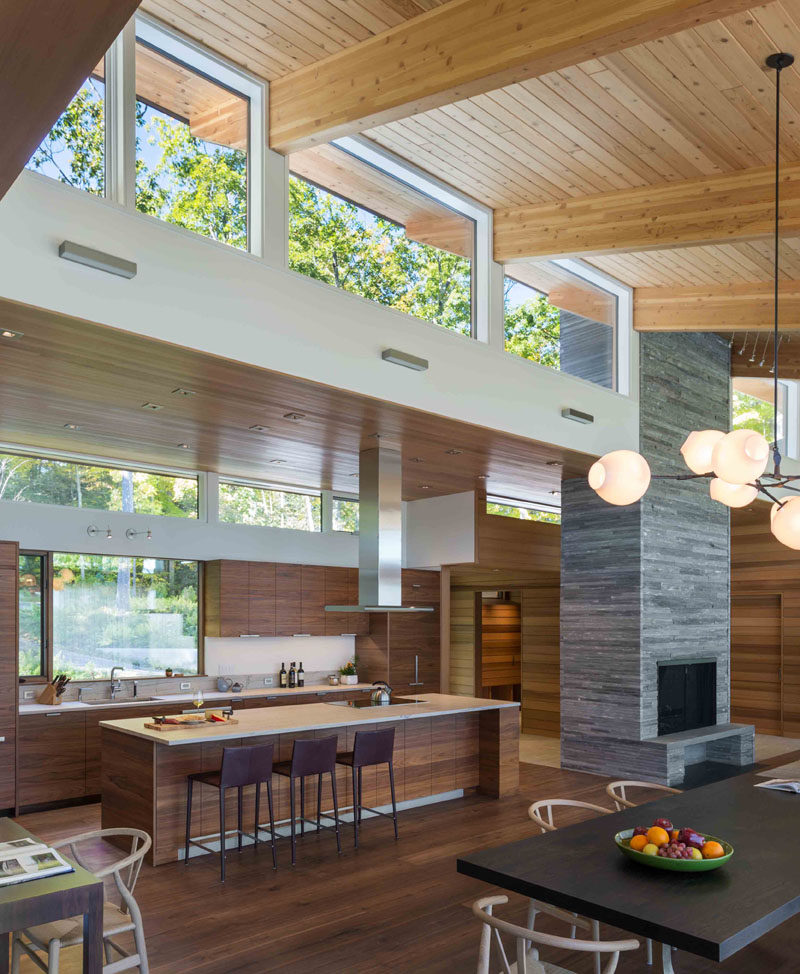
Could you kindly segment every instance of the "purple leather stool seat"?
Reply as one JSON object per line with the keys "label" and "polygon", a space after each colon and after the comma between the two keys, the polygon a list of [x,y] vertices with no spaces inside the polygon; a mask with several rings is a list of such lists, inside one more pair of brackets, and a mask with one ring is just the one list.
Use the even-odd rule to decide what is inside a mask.
{"label": "purple leather stool seat", "polygon": [[[293,744],[292,760],[276,762],[273,766],[273,773],[290,778],[290,818],[292,866],[296,861],[296,833],[295,782],[300,779],[300,834],[305,835],[305,824],[315,824],[305,817],[305,777],[317,776],[317,805],[316,832],[324,828],[335,828],[337,849],[341,853],[338,800],[335,769],[338,738],[334,736],[317,739],[296,739]],[[322,826],[321,818],[331,818],[330,814],[321,812],[322,794],[322,782],[324,774],[329,774],[331,785],[334,809],[333,826]]]}
{"label": "purple leather stool seat", "polygon": [[[187,795],[185,849],[185,863],[189,861],[190,845],[196,845],[210,852],[216,851],[191,837],[191,821],[194,783],[198,783],[219,789],[219,824],[221,881],[225,882],[226,838],[228,833],[225,827],[225,795],[228,788],[236,788],[238,792],[238,811],[237,830],[238,848],[241,852],[243,835],[253,839],[256,847],[259,843],[260,796],[262,783],[266,783],[267,789],[269,816],[269,831],[272,850],[273,868],[277,868],[277,859],[273,809],[272,781],[274,744],[268,744],[224,748],[220,770],[194,773],[187,775]],[[243,831],[243,788],[255,784],[255,808],[254,831],[252,835]]]}
{"label": "purple leather stool seat", "polygon": [[395,727],[370,731],[356,731],[353,750],[337,753],[336,762],[352,768],[352,783],[354,799],[353,813],[354,837],[354,845],[358,848],[358,834],[364,807],[362,801],[362,771],[364,767],[387,764],[388,768],[392,803],[392,815],[367,807],[366,810],[374,814],[392,818],[394,827],[395,838],[398,838],[397,814],[393,768],[393,756]]}

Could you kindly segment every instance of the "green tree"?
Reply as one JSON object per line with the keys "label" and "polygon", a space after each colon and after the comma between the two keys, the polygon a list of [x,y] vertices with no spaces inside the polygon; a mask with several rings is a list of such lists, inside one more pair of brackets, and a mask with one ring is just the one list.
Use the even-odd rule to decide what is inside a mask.
{"label": "green tree", "polygon": [[505,278],[504,322],[505,344],[506,351],[518,356],[555,369],[560,369],[560,312],[558,308],[548,303],[546,295],[542,294],[516,305],[510,301],[510,292],[515,283],[511,278]]}
{"label": "green tree", "polygon": [[486,510],[489,514],[514,518],[524,520],[561,524],[561,517],[559,513],[551,511],[537,510],[515,506],[503,505],[492,502],[487,502]]}
{"label": "green tree", "polygon": [[755,430],[761,433],[772,443],[773,437],[773,429],[774,407],[773,403],[734,389],[732,405],[732,425],[733,429],[746,428]]}

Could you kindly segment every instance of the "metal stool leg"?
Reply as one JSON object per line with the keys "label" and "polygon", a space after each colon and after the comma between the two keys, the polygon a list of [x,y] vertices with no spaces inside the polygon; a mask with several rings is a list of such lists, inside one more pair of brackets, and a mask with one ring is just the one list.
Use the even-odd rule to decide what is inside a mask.
{"label": "metal stool leg", "polygon": [[300,813],[301,817],[300,828],[301,836],[304,836],[305,826],[305,777],[300,777]]}
{"label": "metal stool leg", "polygon": [[358,821],[359,805],[357,777],[357,768],[353,765],[352,770],[353,805],[353,813],[354,841],[354,847],[358,849]]}
{"label": "metal stool leg", "polygon": [[358,807],[357,812],[359,823],[361,823],[362,815],[362,769],[360,766],[358,769],[358,801],[357,803]]}
{"label": "metal stool leg", "polygon": [[220,862],[221,882],[225,882],[225,858],[226,854],[225,831],[226,826],[225,815],[225,788],[219,787],[219,820],[220,842]]}
{"label": "metal stool leg", "polygon": [[259,845],[259,820],[260,802],[261,782],[256,782],[255,789],[255,811],[254,834],[254,845]]}
{"label": "metal stool leg", "polygon": [[338,853],[341,854],[341,841],[339,823],[338,803],[336,779],[335,770],[330,773],[333,798],[335,827],[337,846]]}
{"label": "metal stool leg", "polygon": [[322,774],[318,774],[317,789],[317,832],[319,832],[321,827],[321,812],[322,790]]}
{"label": "metal stool leg", "polygon": [[193,795],[193,778],[187,778],[187,797],[186,820],[185,849],[185,863],[188,863],[189,859],[190,846],[191,828],[192,805]]}
{"label": "metal stool leg", "polygon": [[273,861],[273,868],[277,870],[277,854],[274,819],[273,808],[273,804],[272,785],[271,780],[267,780],[267,786],[268,802],[270,829]]}
{"label": "metal stool leg", "polygon": [[398,840],[398,829],[397,814],[393,768],[393,762],[390,760],[388,764],[391,796],[393,813],[393,820],[395,839]]}
{"label": "metal stool leg", "polygon": [[243,814],[243,786],[238,786],[238,810],[237,815],[238,837],[238,851],[242,850]]}
{"label": "metal stool leg", "polygon": [[290,818],[291,840],[291,857],[292,867],[296,862],[296,834],[295,811],[295,778],[290,777]]}

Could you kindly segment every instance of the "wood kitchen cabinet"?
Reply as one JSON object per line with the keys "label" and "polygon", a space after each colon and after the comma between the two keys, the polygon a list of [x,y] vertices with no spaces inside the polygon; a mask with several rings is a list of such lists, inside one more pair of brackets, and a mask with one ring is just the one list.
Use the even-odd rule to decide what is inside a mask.
{"label": "wood kitchen cabinet", "polygon": [[301,566],[297,565],[278,563],[276,567],[276,636],[290,636],[303,631],[301,627],[302,615]]}
{"label": "wood kitchen cabinet", "polygon": [[0,809],[12,809],[16,804],[15,773],[16,719],[18,684],[18,545],[13,542],[0,542]]}
{"label": "wood kitchen cabinet", "polygon": [[262,636],[274,636],[276,632],[276,599],[275,564],[267,562],[251,562],[227,560],[219,560],[206,563],[204,575],[205,635],[232,637],[257,635]]}
{"label": "wood kitchen cabinet", "polygon": [[84,711],[63,711],[21,715],[18,748],[17,805],[24,806],[80,798],[85,795],[85,728]]}
{"label": "wood kitchen cabinet", "polygon": [[326,634],[325,591],[325,570],[324,566],[301,565],[301,633],[313,636],[321,636]]}

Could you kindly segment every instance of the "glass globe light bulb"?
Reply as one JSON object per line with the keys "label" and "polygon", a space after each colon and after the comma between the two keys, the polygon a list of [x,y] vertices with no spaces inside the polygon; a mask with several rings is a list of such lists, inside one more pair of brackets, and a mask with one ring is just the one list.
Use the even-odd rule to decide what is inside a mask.
{"label": "glass globe light bulb", "polygon": [[770,452],[769,443],[762,434],[750,429],[738,429],[725,434],[714,446],[712,454],[713,471],[717,477],[731,484],[746,484],[760,477],[765,472]]}
{"label": "glass globe light bulb", "polygon": [[588,478],[589,484],[602,499],[611,504],[618,506],[625,506],[636,502],[642,497],[649,487],[651,476],[650,468],[644,457],[634,451],[626,450],[617,450],[605,455],[593,464],[589,471]]}
{"label": "glass globe light bulb", "polygon": [[719,440],[725,436],[724,431],[714,430],[692,431],[679,449],[684,461],[691,471],[700,475],[709,473],[713,470],[712,456],[713,450]]}
{"label": "glass globe light bulb", "polygon": [[790,548],[800,551],[800,496],[793,496],[781,504],[774,504],[771,513],[771,531],[778,541]]}
{"label": "glass globe light bulb", "polygon": [[729,507],[734,508],[744,507],[751,503],[756,498],[758,493],[757,488],[747,484],[731,484],[718,478],[713,478],[710,484],[709,490],[711,498]]}

